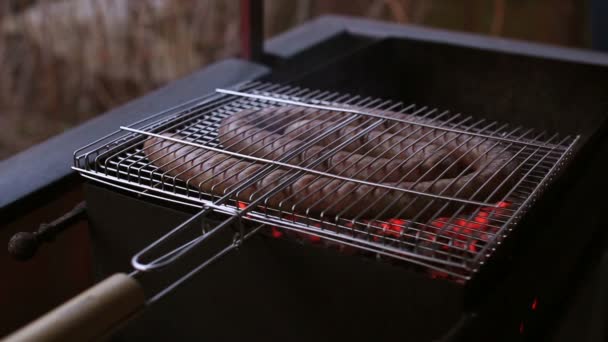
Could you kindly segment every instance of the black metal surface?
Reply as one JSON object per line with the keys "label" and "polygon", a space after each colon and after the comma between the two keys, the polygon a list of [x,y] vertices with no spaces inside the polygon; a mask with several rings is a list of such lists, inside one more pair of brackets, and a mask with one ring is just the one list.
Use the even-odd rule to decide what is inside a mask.
{"label": "black metal surface", "polygon": [[417,41],[424,41],[441,45],[451,46],[509,54],[585,64],[608,66],[608,54],[588,50],[549,45],[496,37],[423,27],[412,25],[396,24],[353,17],[329,15],[319,17],[309,22],[272,39],[265,44],[265,50],[282,58],[290,58],[333,36],[344,33],[378,39],[395,38]]}
{"label": "black metal surface", "polygon": [[[581,133],[584,140],[597,132],[597,128],[605,123],[608,110],[608,98],[604,93],[608,86],[608,67],[595,66],[480,50],[436,43],[391,38],[363,46],[346,58],[332,60],[316,68],[289,68],[288,72],[280,70],[266,77],[270,80],[280,82],[290,81],[298,85],[314,88],[333,89],[364,95],[402,100],[406,103],[415,103],[443,109],[451,109],[485,118],[553,131]],[[357,38],[352,36],[346,36],[350,41]]]}
{"label": "black metal surface", "polygon": [[[430,279],[375,260],[343,255],[333,251],[257,236],[248,241],[239,250],[212,265],[165,300],[156,303],[145,311],[142,316],[117,335],[126,339],[185,340],[239,341],[248,340],[281,341],[327,341],[346,340],[353,341],[388,340],[394,337],[423,341],[439,337],[458,320],[462,311],[462,286],[450,282]],[[94,244],[94,252],[99,279],[115,272],[129,270],[129,258],[148,243],[188,217],[191,214],[120,194],[114,190],[91,185],[86,190]],[[201,259],[194,256],[166,271],[145,275],[142,282],[150,295],[179,274],[187,270],[188,265]],[[214,245],[204,249],[215,249]]]}
{"label": "black metal surface", "polygon": [[589,327],[589,336],[598,340],[608,340],[608,257],[608,251],[601,256],[601,260],[597,270],[595,282],[596,286],[594,289],[594,300],[591,310],[591,317]]}
{"label": "black metal surface", "polygon": [[569,290],[569,295],[565,298],[567,310],[559,310],[554,314],[560,318],[548,329],[554,329],[553,337],[556,342],[581,341],[591,342],[604,341],[608,338],[608,234],[603,232],[603,236],[599,236],[589,245],[589,249],[577,264],[577,270],[570,276],[578,281]]}
{"label": "black metal surface", "polygon": [[608,51],[608,3],[603,0],[590,0],[589,11],[591,31],[592,48],[603,51]]}

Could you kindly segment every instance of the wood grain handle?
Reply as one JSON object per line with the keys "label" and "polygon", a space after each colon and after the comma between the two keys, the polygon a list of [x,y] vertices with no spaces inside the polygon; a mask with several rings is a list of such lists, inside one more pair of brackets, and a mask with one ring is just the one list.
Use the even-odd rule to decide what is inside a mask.
{"label": "wood grain handle", "polygon": [[136,280],[123,273],[117,273],[92,287],[55,309],[5,338],[4,342],[29,341],[87,341],[102,337],[144,306],[145,298],[143,290]]}

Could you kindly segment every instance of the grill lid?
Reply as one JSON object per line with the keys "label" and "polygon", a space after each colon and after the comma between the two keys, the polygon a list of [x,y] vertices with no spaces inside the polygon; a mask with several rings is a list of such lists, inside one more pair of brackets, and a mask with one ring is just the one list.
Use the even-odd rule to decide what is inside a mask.
{"label": "grill lid", "polygon": [[[207,98],[159,113],[94,142],[74,152],[74,169],[88,178],[143,195],[205,209],[197,217],[211,210],[231,215],[227,221],[151,263],[144,264],[141,260],[145,254],[162,243],[163,238],[134,258],[134,267],[143,270],[164,266],[194,247],[215,231],[229,224],[244,220],[307,234],[374,254],[402,260],[464,280],[469,279],[492,253],[569,157],[578,137],[561,136],[435,109],[385,100],[274,84],[253,82],[229,89],[221,89]],[[240,231],[239,240],[259,230],[258,226],[253,231]],[[182,225],[164,238],[187,226]]]}

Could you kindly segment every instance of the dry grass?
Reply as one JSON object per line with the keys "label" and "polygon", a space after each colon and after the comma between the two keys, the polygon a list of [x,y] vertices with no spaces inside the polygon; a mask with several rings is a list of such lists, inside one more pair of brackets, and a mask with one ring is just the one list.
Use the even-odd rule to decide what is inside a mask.
{"label": "dry grass", "polygon": [[0,137],[0,158],[84,120],[191,72],[212,61],[236,54],[238,1],[186,1],[154,0],[139,1],[117,0],[57,0],[53,1],[38,1],[35,5],[17,13],[5,12],[1,22],[0,67],[4,72],[0,74],[0,124],[12,132]]}
{"label": "dry grass", "polygon": [[[0,159],[69,127],[182,76],[211,62],[238,53],[238,0],[4,0],[0,4],[0,82]],[[508,13],[526,13],[548,8],[547,17],[556,18],[557,36],[567,35],[568,31],[561,28],[572,13],[574,0],[564,1],[571,5],[553,6],[550,0],[543,0],[530,9],[520,1],[494,0],[465,0],[458,2],[447,0],[300,0],[294,1],[266,0],[266,35],[271,36],[320,14],[333,13],[362,16],[404,23],[414,23],[500,35],[504,34],[518,36],[521,22],[509,26]],[[554,38],[535,38],[539,31],[527,29],[533,39],[550,41]]]}

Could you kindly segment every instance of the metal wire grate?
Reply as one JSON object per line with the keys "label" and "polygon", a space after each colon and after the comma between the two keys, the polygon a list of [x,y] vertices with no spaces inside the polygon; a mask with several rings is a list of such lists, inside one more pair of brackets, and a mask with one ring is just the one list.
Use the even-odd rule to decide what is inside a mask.
{"label": "metal wire grate", "polygon": [[145,195],[193,206],[206,207],[247,220],[320,237],[370,253],[402,260],[467,280],[491,254],[567,159],[578,137],[560,136],[435,109],[380,99],[264,83],[247,83],[230,90],[219,89],[212,95],[152,116],[81,148],[74,155],[74,168],[86,177]]}

